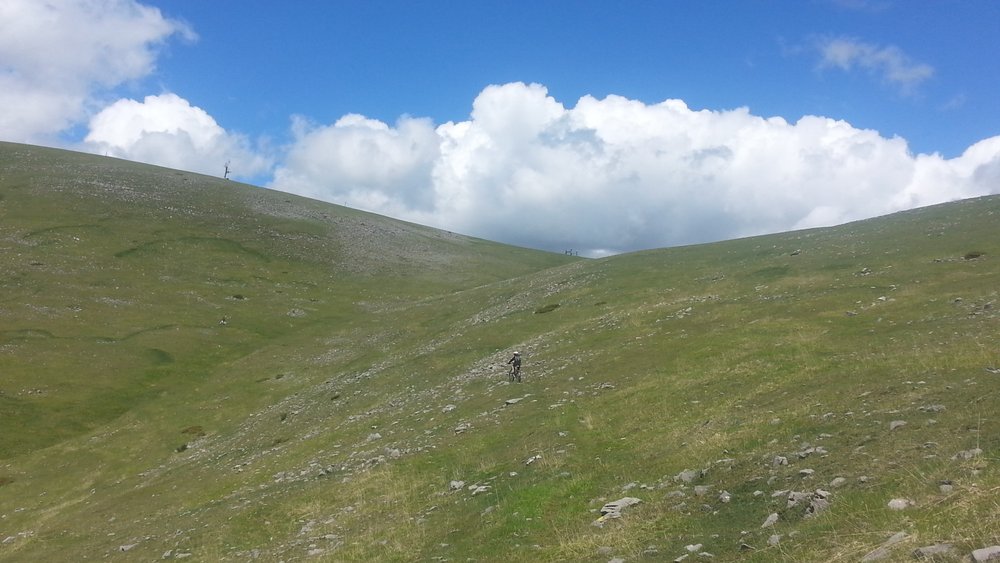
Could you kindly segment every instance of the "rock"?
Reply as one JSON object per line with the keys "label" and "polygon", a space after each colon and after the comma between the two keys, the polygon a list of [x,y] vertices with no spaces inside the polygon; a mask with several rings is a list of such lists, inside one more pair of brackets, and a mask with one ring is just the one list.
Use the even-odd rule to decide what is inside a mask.
{"label": "rock", "polygon": [[902,427],[906,425],[907,423],[906,421],[900,420],[896,420],[889,423],[889,427],[890,431],[892,431]]}
{"label": "rock", "polygon": [[732,497],[730,493],[726,491],[722,491],[719,496],[718,498],[720,502],[724,503],[728,503],[730,502]]}
{"label": "rock", "polygon": [[127,552],[136,547],[139,544],[129,544],[125,545],[121,545],[118,550],[122,552]]}
{"label": "rock", "polygon": [[488,492],[490,490],[490,486],[486,485],[473,485],[471,488],[472,492],[472,496],[476,496],[476,495]]}
{"label": "rock", "polygon": [[459,424],[454,428],[454,434],[460,434],[472,428],[471,424],[467,422],[463,422]]}
{"label": "rock", "polygon": [[621,558],[611,558],[608,563],[625,563],[625,560]]}
{"label": "rock", "polygon": [[952,484],[949,483],[939,484],[939,489],[942,494],[950,494],[953,492],[954,488]]}
{"label": "rock", "polygon": [[800,492],[792,491],[788,493],[786,508],[791,508],[797,506],[801,502],[806,500],[810,498],[811,494],[807,492]]}
{"label": "rock", "polygon": [[693,544],[685,546],[685,549],[690,553],[698,552],[702,549],[703,545],[703,544],[698,543],[700,544]]}
{"label": "rock", "polygon": [[940,558],[938,557],[949,558],[953,555],[955,549],[952,544],[943,543],[917,548],[913,553],[913,557],[917,559],[929,559],[934,560]]}
{"label": "rock", "polygon": [[377,432],[368,435],[367,440],[369,442],[377,440],[382,438],[381,434]]}
{"label": "rock", "polygon": [[766,528],[770,527],[777,523],[779,516],[777,513],[773,513],[768,516],[764,522],[761,527]]}
{"label": "rock", "polygon": [[815,470],[806,468],[808,469],[802,469],[798,471],[799,476],[804,478],[809,477],[811,477],[815,472]]}
{"label": "rock", "polygon": [[460,480],[452,480],[449,485],[450,490],[455,491],[464,489],[465,482]]}
{"label": "rock", "polygon": [[890,500],[887,506],[892,510],[904,510],[914,505],[915,504],[912,500],[908,499],[898,498]]}
{"label": "rock", "polygon": [[845,484],[847,480],[846,479],[846,478],[841,477],[837,477],[830,482],[829,486],[832,488],[837,488]]}
{"label": "rock", "polygon": [[706,495],[711,487],[703,485],[699,485],[694,487],[694,492],[696,496],[701,497]]}
{"label": "rock", "polygon": [[608,546],[602,546],[597,549],[597,555],[604,557],[609,556],[613,553],[613,548]]}
{"label": "rock", "polygon": [[522,398],[514,398],[506,400],[504,404],[505,406],[509,405],[513,405],[516,404],[522,400],[523,400],[523,396]]}
{"label": "rock", "polygon": [[781,456],[775,456],[772,462],[772,466],[776,467],[780,466],[784,466],[788,465],[788,461],[787,457]]}
{"label": "rock", "polygon": [[449,404],[442,408],[441,412],[444,413],[450,412],[456,409],[456,405],[452,404]]}
{"label": "rock", "polygon": [[997,545],[979,549],[973,551],[971,557],[974,562],[978,562],[1000,560],[1000,545]]}
{"label": "rock", "polygon": [[621,511],[631,506],[641,503],[641,499],[633,497],[626,497],[604,505],[600,510],[603,518],[621,518]]}
{"label": "rock", "polygon": [[821,489],[817,489],[811,497],[809,506],[807,507],[806,516],[814,516],[819,514],[826,510],[829,507],[830,503],[829,497],[830,493]]}
{"label": "rock", "polygon": [[681,472],[673,478],[676,481],[680,481],[686,483],[690,483],[704,475],[704,472],[695,470],[688,469]]}
{"label": "rock", "polygon": [[776,534],[772,535],[768,538],[768,545],[773,546],[775,546],[779,544],[782,537],[781,535]]}

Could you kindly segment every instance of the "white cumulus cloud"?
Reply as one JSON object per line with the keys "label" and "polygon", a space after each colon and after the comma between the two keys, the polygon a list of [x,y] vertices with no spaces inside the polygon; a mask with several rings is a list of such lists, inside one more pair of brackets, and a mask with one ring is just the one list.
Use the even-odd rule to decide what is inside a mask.
{"label": "white cumulus cloud", "polygon": [[795,122],[753,115],[747,108],[717,111],[692,109],[679,99],[650,104],[617,96],[580,98],[574,107],[565,107],[538,84],[515,83],[486,87],[476,98],[469,120],[432,126],[429,121],[404,117],[393,126],[352,114],[329,126],[296,125],[297,136],[271,187],[491,239],[557,251],[572,248],[593,256],[639,249],[718,240],[793,229],[830,225],[924,205],[1000,191],[1000,137],[983,140],[955,159],[910,152],[904,140],[820,116],[805,116]]}
{"label": "white cumulus cloud", "polygon": [[145,97],[142,102],[129,99],[121,99],[102,110],[90,120],[88,134],[84,140],[85,146],[91,151],[112,156],[174,168],[215,175],[223,174],[225,165],[229,163],[234,174],[241,177],[250,177],[266,171],[270,166],[270,161],[256,151],[244,136],[227,132],[207,113],[175,94],[166,94]]}
{"label": "white cumulus cloud", "polygon": [[338,203],[349,202],[354,205],[397,216],[430,209],[434,202],[434,195],[428,180],[432,167],[439,157],[440,140],[430,120],[403,117],[393,126],[355,114],[348,114],[330,126],[315,126],[300,118],[294,118],[293,128],[294,142],[286,157],[284,165],[275,172],[274,183],[285,190],[315,198]]}
{"label": "white cumulus cloud", "polygon": [[59,133],[86,119],[89,112],[100,104],[96,98],[99,94],[124,83],[146,76],[154,69],[156,58],[162,45],[173,36],[194,39],[194,33],[185,24],[164,17],[158,9],[142,5],[132,0],[3,0],[0,4],[0,134],[6,140],[24,142],[46,142],[56,138]]}

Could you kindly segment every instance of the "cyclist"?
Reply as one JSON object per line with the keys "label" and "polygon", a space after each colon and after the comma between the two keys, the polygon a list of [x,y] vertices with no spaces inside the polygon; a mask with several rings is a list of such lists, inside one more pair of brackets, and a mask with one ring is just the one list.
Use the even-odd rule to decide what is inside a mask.
{"label": "cyclist", "polygon": [[506,364],[511,365],[510,380],[513,381],[521,382],[521,377],[520,373],[521,365],[521,359],[520,352],[514,352],[513,357]]}

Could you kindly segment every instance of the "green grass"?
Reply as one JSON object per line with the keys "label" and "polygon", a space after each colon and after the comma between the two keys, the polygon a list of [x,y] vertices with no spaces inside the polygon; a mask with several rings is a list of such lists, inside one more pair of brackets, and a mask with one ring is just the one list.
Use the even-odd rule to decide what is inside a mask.
{"label": "green grass", "polygon": [[[997,197],[968,200],[837,227],[587,260],[505,246],[213,178],[81,154],[0,142],[0,561],[153,560],[191,554],[188,560],[572,561],[673,560],[698,542],[719,561],[857,561],[898,531],[911,536],[893,549],[893,560],[909,560],[913,548],[941,541],[953,542],[962,554],[999,542],[997,376],[986,369],[999,367]],[[830,509],[812,518],[773,492],[830,490]],[[643,501],[600,529],[592,524],[602,504],[627,495]],[[524,355],[523,384],[507,384],[507,360],[515,349]],[[916,502],[908,511],[891,511],[886,503],[899,496]],[[691,484],[674,478],[684,470],[706,470]],[[975,447],[984,453],[969,460],[951,457]],[[760,526],[772,511],[781,515],[773,529]]]}

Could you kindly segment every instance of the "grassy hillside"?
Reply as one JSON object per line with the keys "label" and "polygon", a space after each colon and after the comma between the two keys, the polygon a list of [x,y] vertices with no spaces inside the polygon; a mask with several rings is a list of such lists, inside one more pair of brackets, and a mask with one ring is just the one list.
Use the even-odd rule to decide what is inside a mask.
{"label": "grassy hillside", "polygon": [[[881,547],[884,560],[911,560],[913,549],[949,542],[954,560],[1000,542],[997,416],[1000,197],[970,200],[837,227],[585,261],[503,246],[217,179],[86,155],[0,143],[0,560],[543,561],[676,560],[857,561]],[[508,384],[504,362],[515,349],[525,355],[524,384]],[[616,518],[600,516],[603,504],[628,497],[640,500]]]}

